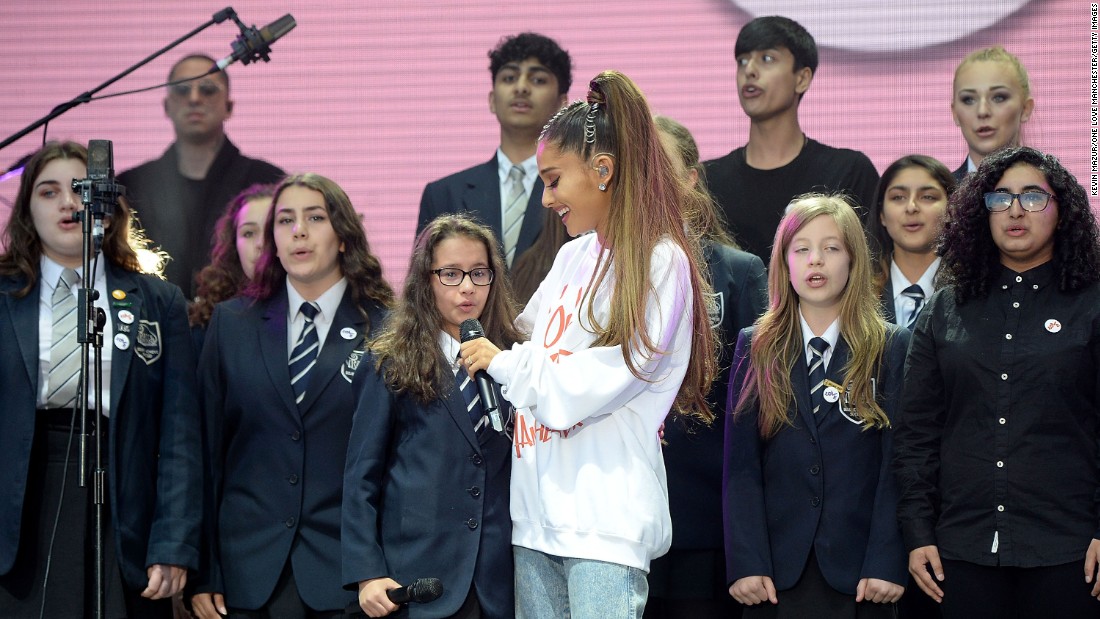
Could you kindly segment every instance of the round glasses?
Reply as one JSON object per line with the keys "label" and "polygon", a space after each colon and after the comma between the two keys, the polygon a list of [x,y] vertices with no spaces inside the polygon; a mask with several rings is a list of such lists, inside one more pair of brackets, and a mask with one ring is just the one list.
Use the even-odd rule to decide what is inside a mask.
{"label": "round glasses", "polygon": [[1008,210],[1014,200],[1019,200],[1022,209],[1029,212],[1039,212],[1045,210],[1052,195],[1042,190],[1030,190],[1022,193],[1013,193],[1005,191],[997,191],[985,193],[984,200],[986,208],[991,212],[1000,212]]}
{"label": "round glasses", "polygon": [[468,275],[472,283],[477,286],[488,286],[493,282],[494,272],[491,268],[482,267],[467,271],[456,268],[440,268],[429,271],[435,274],[442,285],[449,286],[459,286]]}

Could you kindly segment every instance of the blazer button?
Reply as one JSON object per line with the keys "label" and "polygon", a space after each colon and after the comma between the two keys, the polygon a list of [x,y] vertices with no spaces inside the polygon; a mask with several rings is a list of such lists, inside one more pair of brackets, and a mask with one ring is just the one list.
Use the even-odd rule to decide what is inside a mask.
{"label": "blazer button", "polygon": [[482,456],[479,454],[474,454],[471,458],[472,463],[475,465],[480,466],[483,462]]}
{"label": "blazer button", "polygon": [[819,506],[820,502],[820,498],[815,496],[811,500],[811,505],[815,507]]}
{"label": "blazer button", "polygon": [[478,523],[476,519],[471,518],[467,520],[466,524],[470,530],[474,530],[478,527]]}
{"label": "blazer button", "polygon": [[815,464],[809,468],[809,472],[813,475],[817,475],[820,471],[820,467],[819,466]]}
{"label": "blazer button", "polygon": [[292,528],[295,524],[296,520],[294,517],[289,517],[285,522],[285,526],[288,528]]}
{"label": "blazer button", "polygon": [[470,488],[469,487],[468,491],[471,496],[475,498],[479,497],[481,495],[481,491],[479,487],[475,486]]}
{"label": "blazer button", "polygon": [[809,439],[811,444],[816,444],[816,439],[812,436],[810,436]]}
{"label": "blazer button", "polygon": [[290,437],[292,441],[296,441],[300,440],[300,433],[297,429],[295,431],[291,433]]}
{"label": "blazer button", "polygon": [[293,485],[297,484],[297,483],[299,479],[297,475],[295,474],[291,474],[287,479],[290,484]]}

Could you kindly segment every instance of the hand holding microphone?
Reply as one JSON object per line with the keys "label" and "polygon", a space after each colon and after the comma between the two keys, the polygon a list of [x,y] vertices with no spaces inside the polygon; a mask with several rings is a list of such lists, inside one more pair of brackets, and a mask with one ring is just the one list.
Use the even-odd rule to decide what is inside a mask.
{"label": "hand holding microphone", "polygon": [[358,609],[354,604],[345,609],[348,614],[355,614],[360,611],[371,617],[380,617],[385,616],[398,609],[399,605],[409,603],[428,603],[437,599],[443,594],[443,588],[440,580],[436,578],[421,578],[404,587],[397,586],[397,582],[390,578],[378,578],[359,583]]}
{"label": "hand holding microphone", "polygon": [[477,319],[466,319],[460,326],[462,346],[461,355],[467,366],[468,371],[473,369],[473,376],[477,383],[480,399],[485,412],[489,416],[493,429],[499,432],[503,432],[503,420],[500,412],[493,381],[484,368],[490,364],[494,356],[501,351],[485,338],[484,330]]}

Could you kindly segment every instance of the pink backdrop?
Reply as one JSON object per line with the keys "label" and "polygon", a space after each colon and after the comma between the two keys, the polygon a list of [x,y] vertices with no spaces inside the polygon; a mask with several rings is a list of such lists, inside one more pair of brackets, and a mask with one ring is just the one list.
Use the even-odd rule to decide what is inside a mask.
{"label": "pink backdrop", "polygon": [[[648,95],[654,110],[677,118],[694,132],[705,159],[721,155],[747,140],[748,124],[737,103],[732,49],[738,30],[763,4],[768,12],[797,16],[819,40],[822,63],[800,114],[807,134],[825,143],[864,150],[880,171],[893,159],[916,151],[938,157],[953,169],[962,161],[966,148],[950,117],[951,77],[959,58],[974,48],[1000,43],[1018,55],[1030,72],[1036,109],[1024,132],[1026,143],[1057,154],[1088,189],[1090,176],[1090,4],[1077,0],[987,1],[964,7],[954,0],[891,2],[845,0],[828,4],[807,1],[623,0],[538,2],[403,0],[285,2],[238,0],[232,4],[245,23],[262,26],[289,12],[299,26],[276,44],[271,63],[230,68],[236,113],[227,126],[230,136],[246,153],[268,159],[290,171],[316,171],[340,182],[364,216],[368,234],[390,280],[400,285],[406,267],[421,190],[426,182],[488,159],[498,143],[497,125],[486,104],[490,81],[486,53],[502,35],[531,29],[555,38],[574,56],[573,98],[583,97],[588,79],[604,68],[616,68],[630,75]],[[10,0],[0,5],[0,138],[15,132],[63,101],[94,86],[211,17],[227,0],[160,3],[125,1]],[[49,124],[50,138],[112,139],[119,172],[160,154],[173,138],[162,108],[163,90],[86,104]],[[160,83],[175,59],[194,50],[224,57],[238,31],[229,22],[212,28],[108,90],[115,91]],[[0,152],[0,171],[41,144],[41,129]],[[16,189],[10,180],[0,185],[3,215]]]}

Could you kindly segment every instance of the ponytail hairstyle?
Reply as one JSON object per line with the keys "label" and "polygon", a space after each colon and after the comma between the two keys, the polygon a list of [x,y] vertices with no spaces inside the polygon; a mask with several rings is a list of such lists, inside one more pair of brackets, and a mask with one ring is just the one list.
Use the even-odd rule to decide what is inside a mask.
{"label": "ponytail hairstyle", "polygon": [[841,298],[839,314],[840,332],[851,352],[843,371],[843,383],[851,389],[848,396],[863,424],[864,429],[889,427],[889,419],[873,394],[872,379],[878,377],[888,329],[881,315],[873,275],[874,268],[859,216],[843,197],[818,194],[808,194],[798,197],[790,204],[777,229],[771,254],[769,270],[769,308],[756,324],[743,387],[738,397],[734,414],[742,414],[753,402],[758,404],[760,436],[766,440],[776,435],[783,427],[792,425],[790,405],[794,398],[790,375],[799,355],[805,352],[799,310],[799,298],[791,282],[787,251],[796,234],[808,223],[819,216],[829,217],[836,223],[850,260],[848,281]]}
{"label": "ponytail hairstyle", "polygon": [[625,364],[638,379],[647,380],[635,361],[632,349],[647,357],[662,353],[646,329],[647,300],[661,282],[652,282],[650,269],[653,247],[666,238],[686,254],[692,297],[691,357],[674,405],[677,411],[709,422],[713,417],[705,400],[717,369],[717,339],[708,316],[709,278],[698,238],[690,234],[684,218],[698,210],[700,194],[686,191],[662,145],[644,95],[628,77],[610,69],[591,80],[587,100],[574,102],[561,109],[545,126],[539,142],[555,145],[561,152],[575,154],[588,163],[601,154],[611,157],[616,164],[609,182],[610,204],[604,246],[587,290],[589,296],[610,278],[613,283],[607,324],[598,324],[592,304],[588,306],[586,323],[593,326],[597,346],[620,346]]}

